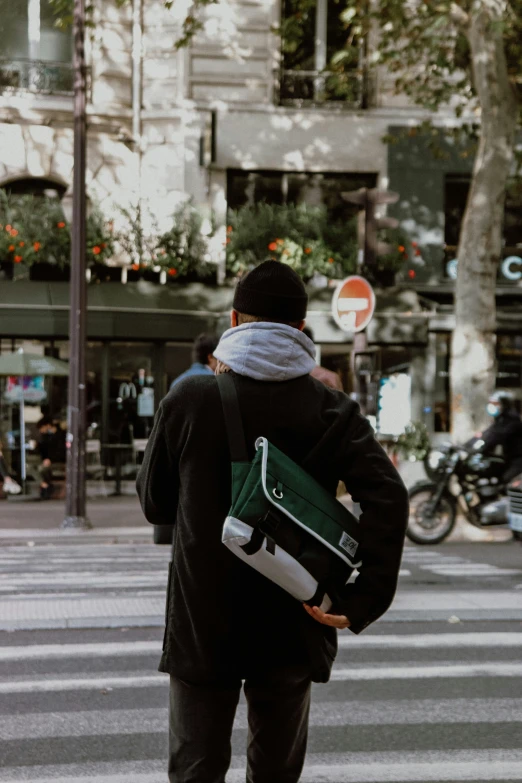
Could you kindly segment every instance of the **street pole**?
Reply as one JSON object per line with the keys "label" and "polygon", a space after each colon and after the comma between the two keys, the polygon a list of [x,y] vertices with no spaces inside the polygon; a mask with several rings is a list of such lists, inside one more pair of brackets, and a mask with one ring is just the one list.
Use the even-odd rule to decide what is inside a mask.
{"label": "street pole", "polygon": [[85,472],[86,396],[85,350],[86,332],[86,204],[85,183],[86,161],[86,83],[85,46],[85,0],[74,0],[74,56],[73,60],[74,82],[74,157],[70,295],[69,340],[70,347],[67,422],[66,493],[66,508],[62,529],[87,529],[91,527],[86,515]]}

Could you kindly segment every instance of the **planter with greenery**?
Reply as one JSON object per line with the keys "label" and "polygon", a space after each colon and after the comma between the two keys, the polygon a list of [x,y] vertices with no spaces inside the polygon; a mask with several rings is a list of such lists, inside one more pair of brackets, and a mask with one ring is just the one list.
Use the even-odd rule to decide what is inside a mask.
{"label": "planter with greenery", "polygon": [[[35,196],[8,196],[0,189],[0,259],[4,265],[12,264],[28,269],[31,279],[68,279],[68,269],[70,262],[71,243],[70,226],[66,220],[59,201]],[[114,254],[114,240],[110,222],[106,220],[99,210],[95,209],[88,215],[87,224],[86,252],[88,266],[103,264]]]}
{"label": "planter with greenery", "polygon": [[355,219],[341,222],[329,221],[325,208],[293,205],[273,205],[261,203],[229,212],[227,231],[227,273],[232,276],[241,275],[267,258],[273,258],[288,264],[307,281],[318,274],[331,278],[340,278],[355,271],[357,256],[357,231]]}
{"label": "planter with greenery", "polygon": [[171,228],[159,236],[156,246],[154,263],[167,272],[168,280],[173,281],[192,281],[196,280],[209,281],[215,276],[215,264],[208,263],[210,259],[206,237],[202,234],[203,220],[201,214],[188,200],[176,210],[173,215]]}
{"label": "planter with greenery", "polygon": [[[289,265],[307,282],[317,275],[332,279],[340,279],[357,272],[358,239],[356,216],[345,220],[332,220],[324,207],[312,207],[304,205],[272,205],[261,203],[229,212],[227,231],[227,273],[232,276],[239,276],[267,258],[273,258]],[[388,255],[378,257],[377,269],[362,268],[362,272],[374,285],[392,285],[397,272],[403,268],[408,256],[406,245],[407,240],[403,232],[394,231],[380,237],[397,249]]]}

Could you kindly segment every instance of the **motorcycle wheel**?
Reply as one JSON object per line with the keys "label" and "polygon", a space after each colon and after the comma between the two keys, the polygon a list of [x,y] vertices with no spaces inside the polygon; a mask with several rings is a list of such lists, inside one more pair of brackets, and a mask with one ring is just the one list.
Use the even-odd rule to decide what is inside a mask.
{"label": "motorcycle wheel", "polygon": [[432,545],[440,543],[449,536],[456,523],[456,503],[445,493],[441,498],[436,509],[431,515],[427,515],[427,507],[436,491],[436,484],[429,482],[414,485],[409,491],[410,503],[410,510],[408,526],[406,532],[408,539],[414,543],[421,545]]}
{"label": "motorcycle wheel", "polygon": [[513,537],[515,541],[522,542],[522,532],[520,531],[512,531],[513,533]]}

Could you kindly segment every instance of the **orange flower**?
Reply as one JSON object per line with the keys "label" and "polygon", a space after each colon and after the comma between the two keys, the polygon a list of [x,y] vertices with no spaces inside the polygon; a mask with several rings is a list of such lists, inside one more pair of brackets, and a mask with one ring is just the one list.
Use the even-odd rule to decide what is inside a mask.
{"label": "orange flower", "polygon": [[16,263],[20,263],[23,259],[23,257],[19,255],[16,255],[14,258],[14,262]]}
{"label": "orange flower", "polygon": [[274,242],[269,243],[268,245],[268,249],[272,251],[278,250],[277,249],[277,243],[273,241]]}
{"label": "orange flower", "polygon": [[161,255],[164,255],[162,256],[166,255],[166,250],[164,249],[161,250]]}
{"label": "orange flower", "polygon": [[33,247],[34,251],[38,252],[41,246],[41,243],[37,241],[36,240],[33,244]]}
{"label": "orange flower", "polygon": [[328,260],[328,263],[332,264],[333,262],[334,264],[334,260],[331,256]]}
{"label": "orange flower", "polygon": [[408,275],[410,279],[414,279],[416,277],[416,273],[415,270],[411,269],[408,271]]}
{"label": "orange flower", "polygon": [[398,246],[398,248],[399,252],[404,253],[405,251],[405,247],[402,245]]}
{"label": "orange flower", "polygon": [[232,233],[233,229],[233,227],[231,226],[227,226],[227,230],[226,228],[227,233]]}
{"label": "orange flower", "polygon": [[139,271],[140,267],[140,265],[138,264],[132,264],[131,267],[132,270],[135,271]]}
{"label": "orange flower", "polygon": [[15,250],[15,245],[11,244],[8,249],[11,253],[12,252]]}
{"label": "orange flower", "polygon": [[415,255],[417,256],[421,256],[421,250],[417,248],[415,251]]}
{"label": "orange flower", "polygon": [[6,233],[7,231],[8,233],[12,230],[12,226],[9,224],[5,226]]}
{"label": "orange flower", "polygon": [[19,246],[22,247],[26,246],[25,245],[25,243],[26,242],[23,241],[19,242]]}
{"label": "orange flower", "polygon": [[92,253],[95,255],[97,255],[101,253],[101,248],[98,246],[94,246],[92,250]]}
{"label": "orange flower", "polygon": [[57,223],[57,227],[61,229],[65,228],[66,223],[62,221]]}
{"label": "orange flower", "polygon": [[311,253],[312,251],[313,250],[309,247],[305,247],[304,250],[305,254],[307,254],[307,255]]}
{"label": "orange flower", "polygon": [[276,239],[276,243],[279,245],[283,245],[284,244],[284,240],[282,239]]}
{"label": "orange flower", "polygon": [[100,247],[103,249],[107,248],[106,247],[106,243],[101,243]]}
{"label": "orange flower", "polygon": [[168,271],[169,276],[173,276],[177,275],[177,269],[173,268],[170,268]]}
{"label": "orange flower", "polygon": [[284,249],[283,251],[283,255],[287,256],[290,255],[290,251],[288,249]]}
{"label": "orange flower", "polygon": [[10,234],[12,237],[16,237],[19,233],[18,230],[13,228],[10,233]]}

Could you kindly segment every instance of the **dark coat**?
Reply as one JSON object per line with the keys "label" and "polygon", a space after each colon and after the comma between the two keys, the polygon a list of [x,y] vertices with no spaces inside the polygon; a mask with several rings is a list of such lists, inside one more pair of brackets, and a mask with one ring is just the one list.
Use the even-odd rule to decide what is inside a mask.
{"label": "dark coat", "polygon": [[[231,504],[231,469],[224,418],[216,378],[200,376],[186,379],[176,386],[161,403],[136,484],[146,518],[154,525],[175,525],[173,555],[169,578],[164,646],[160,670],[192,682],[250,676],[266,668],[291,664],[309,664],[314,680],[326,682],[337,650],[336,632],[309,617],[300,603],[240,560],[221,543],[222,526]],[[395,593],[408,514],[408,496],[402,481],[355,404],[344,393],[331,390],[308,375],[286,382],[263,382],[235,375],[243,421],[252,458],[256,439],[262,435],[299,464],[318,443],[317,458],[306,469],[334,495],[340,479],[362,508],[364,566],[355,584],[347,586],[343,602],[336,610],[350,617],[352,632],[359,633],[388,609]]]}
{"label": "dark coat", "polygon": [[501,446],[503,451],[503,455],[508,465],[514,462],[522,461],[522,422],[519,415],[514,412],[508,412],[499,415],[487,429],[483,432],[482,437],[484,443],[483,452],[488,453],[493,452],[497,446]]}

